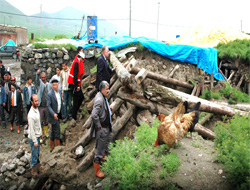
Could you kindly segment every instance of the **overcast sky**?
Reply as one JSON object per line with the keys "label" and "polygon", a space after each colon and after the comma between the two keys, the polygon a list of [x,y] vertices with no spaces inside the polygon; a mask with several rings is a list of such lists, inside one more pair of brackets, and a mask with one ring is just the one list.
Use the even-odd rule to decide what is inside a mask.
{"label": "overcast sky", "polygon": [[[190,27],[201,25],[223,25],[230,26],[237,30],[241,30],[241,20],[242,22],[242,31],[250,33],[250,13],[249,9],[250,5],[250,0],[239,0],[235,1],[221,0],[166,0],[131,0],[132,19],[137,20],[132,22],[132,36],[136,37],[146,35],[152,35],[152,38],[156,38],[157,34],[157,24],[158,12],[159,14],[159,38],[163,38],[166,33],[177,34],[182,34]],[[129,4],[130,0],[72,0],[68,1],[56,0],[6,0],[20,10],[25,14],[30,15],[40,12],[40,5],[42,4],[43,11],[51,13],[59,11],[65,7],[70,6],[89,13],[89,14],[98,16],[100,18],[112,19],[129,18]],[[128,28],[128,24],[125,24],[124,28]]]}

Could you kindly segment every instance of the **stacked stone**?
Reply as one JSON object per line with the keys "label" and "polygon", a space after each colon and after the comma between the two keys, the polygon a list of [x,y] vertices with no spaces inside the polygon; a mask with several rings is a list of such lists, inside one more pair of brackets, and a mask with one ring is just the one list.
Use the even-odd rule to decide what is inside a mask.
{"label": "stacked stone", "polygon": [[13,160],[9,160],[8,162],[4,162],[1,167],[1,173],[0,175],[3,175],[4,177],[5,182],[7,182],[11,180],[17,180],[18,176],[25,174],[26,170],[27,170],[30,168],[30,164],[31,154],[22,147],[20,147],[18,151],[15,154]]}
{"label": "stacked stone", "polygon": [[47,74],[47,78],[49,79],[56,73],[56,69],[55,68],[62,65],[62,63],[67,62],[68,64],[72,62],[72,60],[69,55],[67,50],[63,47],[61,51],[57,48],[49,49],[50,48],[34,49],[28,48],[22,53],[21,72],[21,84],[25,84],[27,76],[31,76],[34,82],[35,78],[36,72],[39,69]]}

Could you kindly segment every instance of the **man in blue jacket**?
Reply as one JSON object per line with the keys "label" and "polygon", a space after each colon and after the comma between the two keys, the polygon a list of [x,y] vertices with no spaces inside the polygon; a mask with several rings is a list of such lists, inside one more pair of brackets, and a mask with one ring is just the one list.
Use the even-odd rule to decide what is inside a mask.
{"label": "man in blue jacket", "polygon": [[5,89],[1,84],[0,91],[1,89],[0,94],[1,92],[0,97],[0,110],[2,122],[2,127],[5,128],[6,128],[6,120],[4,112],[4,108],[6,105],[7,100],[7,96],[5,90]]}
{"label": "man in blue jacket", "polygon": [[49,124],[50,122],[52,126],[52,128],[50,136],[50,151],[52,152],[54,148],[54,146],[60,146],[60,123],[59,119],[62,119],[62,111],[63,107],[62,94],[61,90],[58,89],[59,85],[59,81],[55,79],[52,81],[52,90],[48,93],[47,98],[48,117]]}
{"label": "man in blue jacket", "polygon": [[34,94],[36,94],[36,88],[34,84],[32,84],[32,79],[29,75],[27,78],[27,82],[23,89],[23,103],[25,108],[26,106],[27,113],[27,115],[31,107],[31,101],[30,103],[31,97]]}
{"label": "man in blue jacket", "polygon": [[97,90],[99,90],[99,86],[102,80],[103,81],[107,81],[110,85],[110,80],[112,72],[117,68],[115,66],[113,69],[109,67],[107,60],[107,59],[109,55],[109,48],[107,46],[103,46],[102,49],[102,53],[100,57],[98,58],[97,63],[97,68],[96,79],[96,83],[95,85]]}

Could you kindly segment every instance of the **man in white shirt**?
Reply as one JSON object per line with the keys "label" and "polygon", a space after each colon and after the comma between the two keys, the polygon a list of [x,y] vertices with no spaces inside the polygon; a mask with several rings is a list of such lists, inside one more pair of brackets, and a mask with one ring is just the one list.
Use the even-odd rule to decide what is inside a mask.
{"label": "man in white shirt", "polygon": [[40,153],[40,138],[42,135],[41,125],[40,120],[40,114],[38,109],[39,101],[38,96],[35,94],[34,93],[31,97],[31,102],[32,106],[28,114],[28,126],[29,124],[28,133],[28,138],[31,148],[31,159],[32,173],[32,177],[35,178],[38,176],[37,169],[39,163],[40,163],[39,159]]}
{"label": "man in white shirt", "polygon": [[54,79],[52,82],[52,90],[48,93],[47,98],[48,117],[49,124],[50,122],[52,126],[52,128],[50,136],[50,151],[52,152],[55,146],[60,146],[60,124],[59,119],[62,119],[62,107],[63,109],[62,102],[63,104],[62,98],[62,94],[60,90],[58,89],[59,83],[58,85],[58,80]]}

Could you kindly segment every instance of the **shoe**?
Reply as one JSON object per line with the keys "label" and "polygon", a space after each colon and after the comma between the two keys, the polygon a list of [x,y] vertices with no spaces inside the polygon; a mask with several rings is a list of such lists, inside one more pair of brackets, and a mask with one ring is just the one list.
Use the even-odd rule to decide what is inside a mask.
{"label": "shoe", "polygon": [[51,139],[49,139],[50,143],[50,152],[52,152],[55,146],[54,140],[53,142]]}
{"label": "shoe", "polygon": [[11,123],[10,129],[12,133],[13,131],[13,125]]}
{"label": "shoe", "polygon": [[6,121],[2,121],[2,125],[5,130],[6,127]]}
{"label": "shoe", "polygon": [[69,119],[70,121],[74,118],[70,116]]}
{"label": "shoe", "polygon": [[33,166],[32,169],[32,178],[36,179],[38,177],[37,168],[37,164]]}
{"label": "shoe", "polygon": [[100,171],[100,164],[98,163],[93,162],[94,167],[95,171],[95,175],[100,178],[103,178],[104,177],[104,173]]}
{"label": "shoe", "polygon": [[65,123],[66,123],[68,119],[67,117],[62,120],[64,124]]}
{"label": "shoe", "polygon": [[20,126],[18,124],[17,129],[17,133],[20,134]]}
{"label": "shoe", "polygon": [[43,125],[43,129],[44,135],[48,138],[49,137],[48,132],[48,125],[44,126]]}

